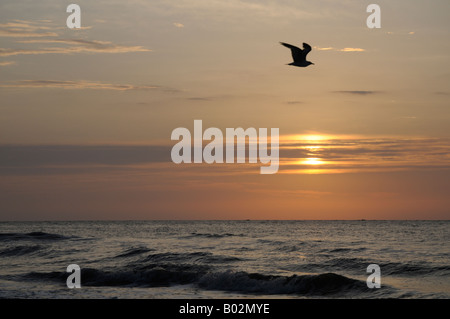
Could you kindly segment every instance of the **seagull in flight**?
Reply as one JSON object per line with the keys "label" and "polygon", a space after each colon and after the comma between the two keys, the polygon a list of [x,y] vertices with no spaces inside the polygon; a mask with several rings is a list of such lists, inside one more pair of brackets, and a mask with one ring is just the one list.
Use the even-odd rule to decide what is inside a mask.
{"label": "seagull in flight", "polygon": [[299,67],[306,67],[312,64],[314,65],[315,64],[311,62],[306,60],[307,55],[312,49],[310,45],[306,43],[303,43],[303,50],[293,45],[282,42],[279,43],[291,50],[291,51],[294,62],[293,62],[287,65],[291,65]]}

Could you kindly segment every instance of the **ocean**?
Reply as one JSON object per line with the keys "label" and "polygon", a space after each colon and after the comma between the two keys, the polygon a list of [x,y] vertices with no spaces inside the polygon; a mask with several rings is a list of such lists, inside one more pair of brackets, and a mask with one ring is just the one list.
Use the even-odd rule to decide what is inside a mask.
{"label": "ocean", "polygon": [[[450,221],[271,221],[91,221],[51,222],[0,222],[0,298],[39,299],[94,298],[99,299],[198,299],[259,298],[284,299],[307,298],[411,298],[438,299],[450,297]],[[73,264],[80,266],[81,288],[68,289],[67,284],[67,267]],[[379,265],[380,288],[368,288],[367,278],[373,274],[366,269],[372,264]]]}

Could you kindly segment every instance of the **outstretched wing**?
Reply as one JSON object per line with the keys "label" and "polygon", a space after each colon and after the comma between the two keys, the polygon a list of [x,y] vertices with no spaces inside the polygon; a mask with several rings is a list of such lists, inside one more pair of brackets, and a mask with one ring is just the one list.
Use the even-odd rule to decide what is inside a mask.
{"label": "outstretched wing", "polygon": [[305,61],[306,55],[310,50],[311,52],[311,48],[310,46],[306,44],[309,48],[309,51],[306,46],[305,48],[305,43],[303,44],[305,49],[306,50],[303,50],[295,46],[282,42],[279,43],[290,49],[291,49],[292,56],[295,63],[300,63],[303,61]]}
{"label": "outstretched wing", "polygon": [[304,55],[305,60],[306,58],[306,56],[312,49],[310,45],[306,43],[303,43],[303,51],[302,51]]}

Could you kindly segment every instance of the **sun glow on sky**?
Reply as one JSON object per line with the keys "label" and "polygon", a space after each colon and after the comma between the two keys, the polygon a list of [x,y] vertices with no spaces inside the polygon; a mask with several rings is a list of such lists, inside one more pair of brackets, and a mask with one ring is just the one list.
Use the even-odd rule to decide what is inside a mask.
{"label": "sun glow on sky", "polygon": [[[366,28],[367,11],[356,1],[186,1],[164,0],[140,1],[82,1],[82,29],[75,31],[66,27],[65,5],[55,0],[30,1],[2,0],[0,15],[0,204],[0,220],[67,219],[236,219],[244,218],[319,219],[363,218],[432,218],[449,218],[450,160],[449,62],[448,42],[441,40],[449,37],[448,1],[383,1],[383,28],[378,30]],[[279,171],[271,176],[260,176],[260,163],[206,164],[177,165],[170,161],[172,145],[171,132],[178,127],[191,128],[194,119],[204,120],[204,128],[279,128]],[[292,60],[291,52],[280,45],[280,40],[299,46],[304,41],[314,47],[308,57],[314,64],[306,69],[285,65]]]}
{"label": "sun glow on sky", "polygon": [[331,139],[336,136],[331,135],[319,134],[297,134],[293,135],[285,135],[282,140],[289,141],[296,141],[296,142],[300,141],[309,142],[319,142]]}
{"label": "sun glow on sky", "polygon": [[307,158],[301,162],[304,164],[309,165],[318,165],[323,164],[323,163],[320,158]]}

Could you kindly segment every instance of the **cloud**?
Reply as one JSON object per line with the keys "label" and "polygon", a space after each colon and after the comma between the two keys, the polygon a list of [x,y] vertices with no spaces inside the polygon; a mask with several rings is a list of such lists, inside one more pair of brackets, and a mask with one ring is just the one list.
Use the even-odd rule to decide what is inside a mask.
{"label": "cloud", "polygon": [[330,47],[323,47],[325,48],[317,47],[313,47],[315,50],[320,51],[330,51],[347,52],[364,52],[367,50],[360,48],[345,48],[341,49]]}
{"label": "cloud", "polygon": [[50,32],[51,27],[46,25],[42,26],[42,23],[46,23],[45,21],[41,21],[41,24],[38,24],[33,22],[22,20],[13,20],[13,22],[0,23],[0,37],[23,37],[27,38],[32,37],[34,38],[39,37],[53,37],[58,35],[54,32]]}
{"label": "cloud", "polygon": [[[446,138],[408,138],[341,136],[331,136],[323,140],[292,139],[287,136],[280,136],[280,166],[279,173],[294,174],[316,173],[387,172],[406,170],[450,169],[450,140]],[[84,172],[96,172],[112,170],[151,170],[163,174],[178,169],[178,173],[210,176],[216,174],[217,176],[247,173],[258,174],[260,170],[254,168],[260,164],[233,164],[175,165],[171,162],[170,155],[174,142],[167,141],[167,144],[151,145],[124,144],[82,145],[0,145],[0,175],[16,175],[49,173],[56,174]]]}
{"label": "cloud", "polygon": [[415,35],[415,31],[411,31],[407,32],[408,31],[403,31],[397,32],[387,31],[386,34],[391,35],[401,36],[410,35]]}
{"label": "cloud", "polygon": [[16,64],[16,62],[14,61],[2,61],[1,63],[0,61],[0,66],[7,66]]}
{"label": "cloud", "polygon": [[20,81],[10,82],[6,82],[0,83],[0,87],[13,88],[51,88],[74,89],[85,89],[108,90],[124,91],[129,90],[136,90],[157,89],[161,87],[157,86],[144,85],[122,84],[117,84],[100,82],[80,81],[68,81],[46,80],[22,80]]}
{"label": "cloud", "polygon": [[366,50],[362,48],[351,48],[349,47],[341,49],[332,47],[318,47],[314,46],[313,48],[316,50],[321,51],[330,51],[347,52],[365,52]]}
{"label": "cloud", "polygon": [[54,165],[83,164],[97,164],[120,165],[153,162],[170,161],[170,152],[171,148],[169,146],[149,145],[49,145],[11,145],[0,145],[1,154],[9,155],[0,157],[0,166],[6,167],[15,166],[31,166]]}
{"label": "cloud", "polygon": [[126,46],[118,45],[105,41],[100,41],[76,39],[34,39],[32,40],[28,40],[18,41],[21,43],[56,43],[70,45],[66,47],[51,47],[36,49],[10,49],[0,48],[0,56],[30,55],[45,54],[62,54],[85,53],[118,53],[141,52],[150,52],[151,50],[143,48],[142,46]]}
{"label": "cloud", "polygon": [[343,90],[341,91],[334,91],[334,93],[342,93],[346,94],[361,95],[368,95],[380,93],[379,91],[375,91],[361,90]]}
{"label": "cloud", "polygon": [[187,100],[198,101],[210,101],[211,99],[212,98],[204,97],[191,97],[187,98]]}
{"label": "cloud", "polygon": [[253,187],[243,187],[243,191],[251,193],[265,194],[269,196],[273,196],[290,197],[290,196],[301,197],[320,198],[325,196],[333,194],[330,192],[310,190],[294,189],[275,189],[271,188],[257,187],[260,185],[250,185]]}
{"label": "cloud", "polygon": [[422,138],[418,137],[408,138],[368,137],[344,137],[337,136],[319,140],[297,139],[290,140],[285,138],[280,141],[280,171],[303,173],[325,172],[334,173],[366,171],[386,171],[440,169],[450,169],[450,140],[446,138]]}
{"label": "cloud", "polygon": [[417,117],[415,116],[404,116],[399,118],[403,119],[417,119]]}
{"label": "cloud", "polygon": [[341,49],[337,51],[346,52],[364,52],[365,50],[366,49],[358,48],[343,48],[345,49]]}
{"label": "cloud", "polygon": [[[16,43],[29,44],[39,44],[42,46],[35,48],[0,48],[0,56],[32,55],[45,54],[63,54],[86,53],[118,53],[141,52],[149,52],[152,50],[137,46],[127,46],[115,44],[109,41],[105,41],[65,38],[56,39],[57,33],[47,31],[50,29],[54,30],[59,28],[51,28],[46,24],[42,25],[43,22],[38,23],[34,23],[27,21],[15,20],[11,22],[0,24],[0,36],[19,38],[26,38],[15,41]],[[57,44],[62,46],[48,46],[45,44]],[[83,29],[89,29],[92,27],[84,27]]]}
{"label": "cloud", "polygon": [[174,22],[173,25],[178,28],[184,28],[184,25],[181,23]]}
{"label": "cloud", "polygon": [[57,33],[51,32],[46,32],[40,33],[32,32],[16,31],[10,30],[0,29],[0,37],[53,37],[57,36]]}
{"label": "cloud", "polygon": [[[5,156],[0,156],[0,175],[63,174],[81,173],[85,172],[90,173],[118,170],[131,170],[138,169],[139,165],[165,163],[170,162],[170,153],[171,147],[167,146],[153,145],[17,145],[13,144],[11,145],[0,145],[0,153]],[[150,170],[147,166],[146,171]]]}
{"label": "cloud", "polygon": [[284,103],[291,105],[299,104],[301,104],[305,103],[301,101],[297,101],[293,100],[294,101],[288,101]]}

